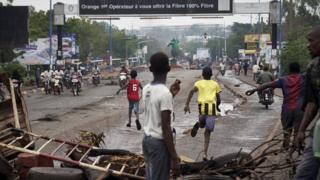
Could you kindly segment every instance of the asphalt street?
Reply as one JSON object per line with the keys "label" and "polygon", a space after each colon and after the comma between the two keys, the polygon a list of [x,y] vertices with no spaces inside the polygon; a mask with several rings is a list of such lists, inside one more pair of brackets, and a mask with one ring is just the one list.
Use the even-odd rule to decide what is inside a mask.
{"label": "asphalt street", "polygon": [[[27,99],[33,131],[40,134],[69,139],[74,139],[79,130],[86,130],[98,133],[105,132],[105,147],[126,149],[134,152],[141,153],[141,143],[143,136],[143,131],[137,131],[133,122],[131,128],[126,128],[127,118],[128,104],[125,91],[121,92],[120,95],[114,96],[119,87],[102,85],[95,87],[89,84],[85,86],[79,97],[75,97],[69,92],[65,92],[60,96],[46,95],[39,92],[29,94]],[[281,99],[275,96],[275,102],[268,111],[262,105],[258,103],[258,98],[254,95],[247,98],[248,102],[230,111],[224,116],[218,118],[209,149],[209,156],[216,156],[231,152],[238,152],[241,148],[245,151],[250,151],[259,144],[269,135],[280,116],[281,104]],[[193,83],[201,78],[201,71],[197,70],[174,70],[168,74],[168,86],[177,78],[182,81],[180,93],[175,98],[174,106],[175,118],[173,125],[177,130],[177,136],[176,145],[178,152],[193,159],[197,159],[203,149],[203,130],[200,130],[197,136],[193,139],[188,132],[196,121],[198,117],[196,97],[195,95],[190,105],[191,109],[191,114],[184,114],[183,109],[188,93],[193,86]],[[241,101],[237,98],[222,85],[222,101],[224,106],[229,108]],[[229,86],[240,85],[238,89],[242,93],[252,87],[243,83],[232,76],[227,77],[219,77],[222,83],[228,84]],[[143,72],[138,74],[138,79],[144,85],[151,81],[152,77],[151,73],[147,72]],[[51,121],[36,121],[44,117],[49,114],[57,118]],[[143,124],[143,107],[141,107],[140,119]]]}

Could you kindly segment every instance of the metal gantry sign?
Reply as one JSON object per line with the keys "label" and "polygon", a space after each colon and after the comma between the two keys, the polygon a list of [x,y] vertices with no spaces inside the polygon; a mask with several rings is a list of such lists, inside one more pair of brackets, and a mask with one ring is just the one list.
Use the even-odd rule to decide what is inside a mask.
{"label": "metal gantry sign", "polygon": [[80,16],[145,16],[168,15],[180,16],[189,15],[205,15],[228,14],[233,14],[233,0],[79,0],[79,12]]}

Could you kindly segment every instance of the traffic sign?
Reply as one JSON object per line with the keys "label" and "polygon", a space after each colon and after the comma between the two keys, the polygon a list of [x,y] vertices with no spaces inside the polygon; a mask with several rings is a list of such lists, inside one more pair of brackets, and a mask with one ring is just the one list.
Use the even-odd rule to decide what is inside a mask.
{"label": "traffic sign", "polygon": [[138,17],[145,16],[170,15],[177,16],[189,15],[192,14],[192,16],[197,15],[205,15],[228,14],[233,14],[233,0],[187,0],[189,1],[181,0],[159,0],[155,1],[145,0],[110,0],[106,1],[98,0],[79,0],[79,14],[82,16],[134,16]]}

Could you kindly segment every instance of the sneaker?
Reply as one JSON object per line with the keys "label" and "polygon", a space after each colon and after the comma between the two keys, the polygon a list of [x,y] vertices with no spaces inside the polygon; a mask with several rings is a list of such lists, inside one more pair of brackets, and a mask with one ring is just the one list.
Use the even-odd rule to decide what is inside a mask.
{"label": "sneaker", "polygon": [[134,122],[136,123],[137,130],[141,130],[141,125],[138,119]]}
{"label": "sneaker", "polygon": [[131,127],[131,123],[127,123],[126,127],[127,125],[127,127]]}
{"label": "sneaker", "polygon": [[199,128],[199,122],[197,122],[193,127],[191,131],[191,136],[194,137],[195,137]]}

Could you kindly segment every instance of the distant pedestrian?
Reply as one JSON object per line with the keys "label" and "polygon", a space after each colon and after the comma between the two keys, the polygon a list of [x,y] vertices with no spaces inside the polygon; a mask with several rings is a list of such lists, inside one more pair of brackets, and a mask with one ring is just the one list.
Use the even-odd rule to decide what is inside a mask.
{"label": "distant pedestrian", "polygon": [[136,124],[137,130],[139,130],[141,129],[141,125],[139,119],[139,104],[140,98],[139,89],[143,89],[143,88],[140,82],[136,79],[137,75],[137,71],[136,70],[132,70],[130,73],[131,78],[128,84],[127,84],[121,88],[117,91],[117,93],[118,95],[120,91],[124,89],[127,89],[127,96],[129,103],[129,118],[128,122],[126,126],[129,127],[131,127],[131,123],[132,111],[134,111],[136,118],[135,122]]}
{"label": "distant pedestrian", "polygon": [[258,76],[259,70],[259,66],[260,65],[254,64],[252,68],[253,76],[253,81],[256,81]]}
{"label": "distant pedestrian", "polygon": [[38,89],[40,87],[41,79],[41,72],[39,67],[37,67],[35,71],[35,75],[36,85]]}
{"label": "distant pedestrian", "polygon": [[247,72],[249,67],[249,65],[248,61],[245,61],[243,64],[244,75],[247,76]]}
{"label": "distant pedestrian", "polygon": [[236,62],[234,65],[234,67],[235,75],[239,76],[240,74],[240,66],[239,62]]}
{"label": "distant pedestrian", "polygon": [[224,62],[221,62],[219,66],[220,66],[220,72],[223,77],[225,73],[226,66]]}
{"label": "distant pedestrian", "polygon": [[210,141],[210,134],[214,131],[216,116],[218,115],[218,111],[220,111],[219,106],[221,102],[220,98],[221,88],[219,84],[215,80],[211,80],[212,74],[212,69],[209,67],[205,67],[202,72],[203,80],[199,80],[194,84],[194,88],[189,93],[186,104],[184,109],[185,113],[189,112],[190,114],[190,109],[189,104],[192,98],[194,93],[198,92],[199,120],[195,124],[191,132],[191,137],[195,137],[199,128],[205,128],[204,139],[204,154],[203,159],[207,161],[208,153],[208,149]]}
{"label": "distant pedestrian", "polygon": [[177,93],[180,88],[174,87],[170,88],[175,91],[172,92],[165,86],[168,72],[170,71],[169,60],[168,56],[163,53],[156,53],[151,56],[150,61],[150,70],[153,74],[154,79],[151,83],[146,85],[143,89],[143,101],[145,108],[144,136],[142,144],[143,153],[145,160],[145,175],[147,180],[166,180],[170,179],[170,169],[172,170],[173,176],[179,176],[180,172],[180,160],[175,149],[173,141],[173,134],[171,126],[171,115],[173,111],[173,96]]}

